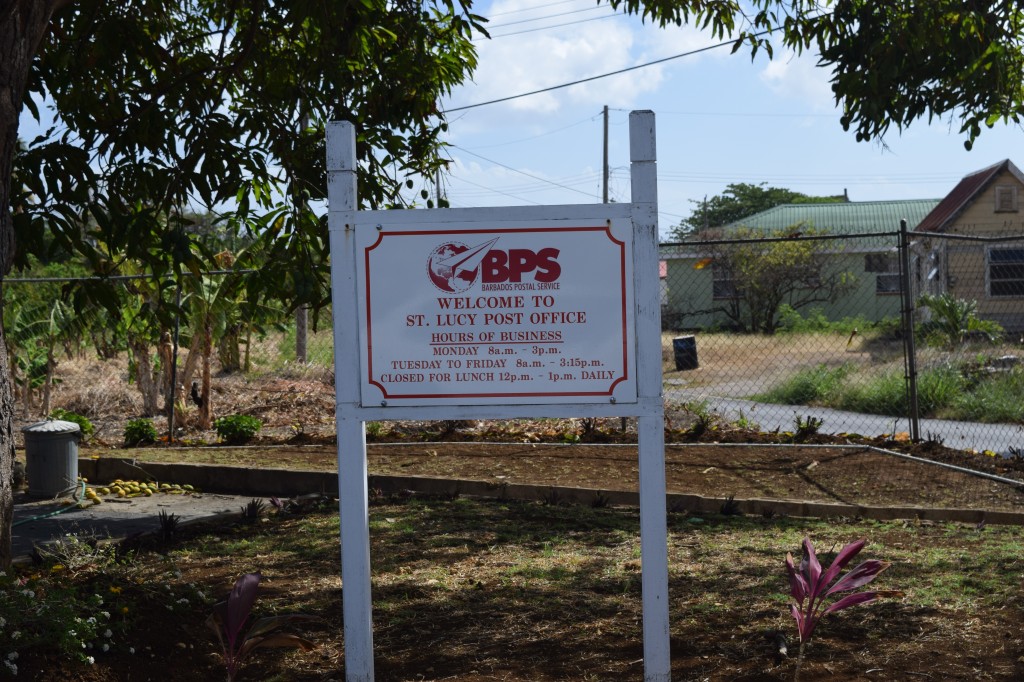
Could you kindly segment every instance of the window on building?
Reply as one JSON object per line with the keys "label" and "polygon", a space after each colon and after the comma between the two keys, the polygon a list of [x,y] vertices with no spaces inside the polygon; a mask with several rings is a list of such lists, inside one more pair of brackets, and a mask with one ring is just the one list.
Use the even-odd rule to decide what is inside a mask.
{"label": "window on building", "polygon": [[712,295],[713,299],[735,299],[739,297],[737,288],[735,282],[729,269],[719,265],[712,265],[712,276],[713,288]]}
{"label": "window on building", "polygon": [[876,294],[900,294],[900,283],[899,264],[896,254],[887,253],[865,254],[865,272],[876,274]]}
{"label": "window on building", "polygon": [[1016,212],[1019,210],[1018,205],[1018,190],[1017,186],[1008,185],[1004,186],[995,186],[995,212]]}
{"label": "window on building", "polygon": [[988,267],[989,295],[994,297],[1011,296],[1024,296],[1024,248],[1005,248],[1003,249],[991,249],[988,253]]}

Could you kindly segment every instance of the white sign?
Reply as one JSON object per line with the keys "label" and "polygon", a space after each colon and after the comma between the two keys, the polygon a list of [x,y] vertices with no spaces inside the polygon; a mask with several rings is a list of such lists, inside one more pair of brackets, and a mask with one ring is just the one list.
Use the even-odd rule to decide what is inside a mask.
{"label": "white sign", "polygon": [[597,223],[554,221],[443,225],[393,223],[356,226],[356,276],[361,331],[361,400],[363,405],[504,404],[615,402],[636,403],[637,391],[634,365],[632,222],[607,220]]}

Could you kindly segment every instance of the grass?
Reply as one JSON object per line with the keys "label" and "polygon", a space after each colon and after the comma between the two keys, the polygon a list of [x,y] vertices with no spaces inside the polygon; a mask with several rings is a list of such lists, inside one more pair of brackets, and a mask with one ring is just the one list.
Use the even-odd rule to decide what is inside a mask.
{"label": "grass", "polygon": [[[370,508],[378,679],[405,680],[431,670],[430,679],[638,679],[641,562],[637,510],[514,502],[414,498],[402,503],[385,503]],[[864,536],[870,541],[862,556],[893,563],[877,582],[878,589],[901,590],[904,596],[839,614],[823,622],[816,647],[834,674],[847,679],[916,637],[922,627],[945,638],[944,652],[967,649],[965,623],[1017,618],[1022,600],[1020,569],[1024,531],[1016,528],[933,525],[706,515],[698,525],[688,513],[669,514],[670,609],[675,679],[697,679],[696,668],[706,667],[704,676],[723,680],[754,658],[784,680],[790,661],[770,662],[758,649],[766,631],[792,633],[782,558],[809,535],[825,557],[847,542]],[[240,573],[260,570],[268,585],[257,611],[313,613],[326,620],[303,634],[321,642],[317,653],[269,653],[246,679],[321,679],[341,662],[338,516],[329,512],[302,516],[274,515],[264,524],[188,530],[182,538],[117,562],[96,562],[70,579],[52,564],[36,566],[22,576],[37,596],[59,582],[83,596],[102,594],[111,600],[111,586],[118,585],[117,604],[146,616],[150,628],[126,627],[116,632],[118,654],[100,655],[90,642],[94,673],[125,680],[133,660],[122,652],[154,645],[146,631],[173,630],[176,646],[156,648],[143,665],[152,670],[168,665],[197,679],[214,678],[213,641],[206,630],[183,625],[200,620]],[[19,652],[23,666],[44,665],[50,650],[45,639],[24,638],[33,643]],[[9,631],[18,625],[19,614],[0,604]],[[857,658],[838,654],[852,636]],[[986,664],[972,657],[970,665],[979,671]],[[886,673],[900,677],[890,661]]]}
{"label": "grass", "polygon": [[[765,402],[796,405],[816,405],[866,414],[897,416],[907,413],[907,392],[903,369],[880,372],[856,369],[849,365],[830,367],[822,364],[815,367],[802,369],[763,392],[753,395],[751,399]],[[950,364],[940,364],[919,371],[917,387],[919,406],[923,415],[950,419],[988,423],[1024,423],[1024,405],[1019,398],[1024,392],[1024,372],[1018,369],[1005,373],[979,376],[972,380],[963,370]]]}

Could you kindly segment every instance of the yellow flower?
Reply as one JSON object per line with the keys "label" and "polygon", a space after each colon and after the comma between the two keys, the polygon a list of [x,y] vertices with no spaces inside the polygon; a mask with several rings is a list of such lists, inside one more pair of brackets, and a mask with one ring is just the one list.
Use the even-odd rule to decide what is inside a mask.
{"label": "yellow flower", "polygon": [[61,564],[54,564],[50,569],[52,573],[56,573],[65,570],[65,566]]}
{"label": "yellow flower", "polygon": [[127,615],[129,611],[129,607],[125,606],[121,608],[121,612],[123,615]]}
{"label": "yellow flower", "polygon": [[110,586],[109,591],[113,594],[119,594],[121,593],[123,588],[115,586]]}

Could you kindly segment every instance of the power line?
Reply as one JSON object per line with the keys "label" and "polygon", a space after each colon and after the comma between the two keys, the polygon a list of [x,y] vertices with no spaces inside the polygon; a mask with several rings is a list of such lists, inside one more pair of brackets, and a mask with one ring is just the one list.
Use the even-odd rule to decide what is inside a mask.
{"label": "power line", "polygon": [[570,4],[578,0],[561,0],[558,2],[544,2],[519,9],[506,11],[497,13],[491,13],[489,17],[505,16],[513,14],[519,14],[537,9],[547,8],[566,4]]}
{"label": "power line", "polygon": [[[545,15],[537,17],[496,24],[488,24],[487,28],[488,30],[538,21],[585,12],[591,12],[597,10],[603,10],[607,11],[608,6],[599,6],[588,7],[580,9]],[[611,14],[618,14],[612,11]]]}
{"label": "power line", "polygon": [[453,147],[464,152],[483,160],[506,169],[541,182],[582,194],[594,199],[593,194],[562,184],[551,181],[528,173],[485,157],[458,146]]}
{"label": "power line", "polygon": [[[684,57],[691,56],[719,48],[733,45],[735,41],[725,41],[719,43],[671,56],[614,71],[585,78],[566,83],[528,92],[479,103],[446,109],[445,114],[450,113],[508,101],[538,94],[544,93],[633,71]],[[756,38],[771,33],[774,29],[767,29],[751,36]]]}
{"label": "power line", "polygon": [[[491,39],[495,39],[520,35],[535,32],[557,28],[585,23],[593,21],[625,16],[617,13],[611,13],[605,15],[569,22],[560,23],[546,26],[495,35],[491,36]],[[480,39],[473,42],[482,42],[487,39]]]}
{"label": "power line", "polygon": [[493,189],[460,177],[450,176],[455,180],[469,184],[490,192],[499,194],[536,205],[540,205],[539,202],[534,201],[499,190]]}
{"label": "power line", "polygon": [[601,115],[600,112],[592,116],[568,125],[541,133],[530,137],[489,145],[477,146],[476,149],[487,149],[515,144],[533,140],[550,135],[593,121],[596,117]]}

